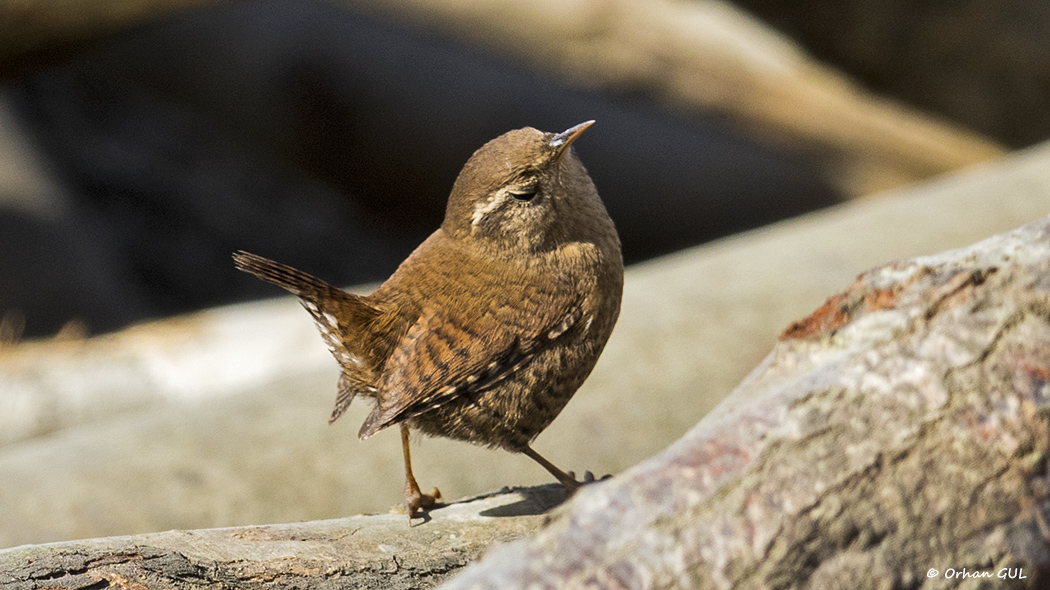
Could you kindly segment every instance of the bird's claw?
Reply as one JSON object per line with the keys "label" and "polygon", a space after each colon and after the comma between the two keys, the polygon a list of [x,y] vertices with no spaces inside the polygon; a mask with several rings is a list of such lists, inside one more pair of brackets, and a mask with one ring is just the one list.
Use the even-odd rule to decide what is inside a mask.
{"label": "bird's claw", "polygon": [[405,496],[405,510],[410,521],[415,517],[417,511],[431,507],[441,502],[442,499],[440,490],[434,487],[429,494],[424,494],[418,490]]}
{"label": "bird's claw", "polygon": [[582,481],[577,481],[575,471],[570,471],[566,474],[572,479],[571,485],[569,482],[562,482],[569,496],[572,496],[580,487],[594,483],[598,481],[602,481],[612,478],[610,473],[598,478],[589,470],[584,473]]}

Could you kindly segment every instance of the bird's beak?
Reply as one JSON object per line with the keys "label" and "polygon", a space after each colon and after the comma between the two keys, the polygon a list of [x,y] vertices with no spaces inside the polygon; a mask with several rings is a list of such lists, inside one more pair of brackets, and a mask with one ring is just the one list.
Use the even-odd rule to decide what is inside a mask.
{"label": "bird's beak", "polygon": [[571,144],[588,128],[596,122],[593,119],[574,126],[556,135],[549,141],[549,145],[555,150],[555,159],[560,158],[563,154],[567,152]]}

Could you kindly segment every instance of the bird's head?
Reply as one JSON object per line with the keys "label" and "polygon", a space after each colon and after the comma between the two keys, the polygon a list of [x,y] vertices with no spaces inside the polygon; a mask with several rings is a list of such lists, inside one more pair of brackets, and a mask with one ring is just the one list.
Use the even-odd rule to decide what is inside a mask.
{"label": "bird's head", "polygon": [[612,223],[587,172],[571,148],[572,143],[595,121],[587,121],[560,133],[547,133],[528,127],[508,132],[490,141],[475,152],[462,169],[451,192],[442,229],[451,237],[476,243],[482,248],[498,255],[512,256],[549,250],[571,241],[588,241],[609,233]]}

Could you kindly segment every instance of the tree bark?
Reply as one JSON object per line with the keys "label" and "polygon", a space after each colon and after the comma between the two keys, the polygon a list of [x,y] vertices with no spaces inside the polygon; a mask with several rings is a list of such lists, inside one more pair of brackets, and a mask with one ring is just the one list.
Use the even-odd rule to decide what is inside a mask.
{"label": "tree bark", "polygon": [[665,588],[927,588],[972,587],[989,576],[998,587],[1038,587],[1046,584],[1050,557],[1050,489],[1046,464],[1050,435],[1050,217],[964,249],[890,264],[870,271],[807,318],[789,327],[770,356],[711,414],[668,450],[610,481],[585,489],[536,536],[495,550],[443,588],[571,588],[596,587]]}

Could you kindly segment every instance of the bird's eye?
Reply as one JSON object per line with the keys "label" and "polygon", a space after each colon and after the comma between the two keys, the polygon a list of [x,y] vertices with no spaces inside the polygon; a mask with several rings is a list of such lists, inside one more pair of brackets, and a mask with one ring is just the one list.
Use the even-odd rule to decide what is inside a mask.
{"label": "bird's eye", "polygon": [[515,200],[523,202],[531,201],[537,194],[537,187],[529,187],[527,188],[522,188],[509,191],[509,193]]}

